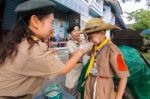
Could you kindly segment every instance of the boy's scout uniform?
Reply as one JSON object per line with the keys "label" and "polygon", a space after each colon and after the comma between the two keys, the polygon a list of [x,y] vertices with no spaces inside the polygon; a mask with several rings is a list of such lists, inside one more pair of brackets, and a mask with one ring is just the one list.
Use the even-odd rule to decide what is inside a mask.
{"label": "boy's scout uniform", "polygon": [[[42,41],[37,41],[37,43],[35,43],[33,47],[30,48],[30,44],[28,43],[27,39],[25,39],[18,44],[18,52],[12,62],[12,60],[8,58],[0,67],[0,99],[32,99],[32,95],[38,91],[45,79],[45,78],[50,79],[58,74],[63,70],[64,64],[60,61],[49,51],[47,46],[46,44],[41,42]],[[15,11],[22,17],[32,15],[47,15],[53,12],[52,11],[51,9],[53,9],[55,5],[54,3],[48,0],[29,0],[17,6],[17,7]]]}
{"label": "boy's scout uniform", "polygon": [[[93,86],[97,77],[97,86],[95,90],[96,90],[96,99],[113,99],[114,92],[114,88],[113,79],[111,79],[115,76],[120,77],[118,78],[128,77],[129,75],[128,71],[126,67],[123,66],[125,66],[121,53],[117,47],[116,45],[115,45],[110,41],[98,56],[96,59],[98,74],[97,76],[92,75],[91,72],[87,79],[85,87],[85,91],[84,98],[87,99],[92,99],[94,90],[94,86]],[[117,63],[119,62],[119,59],[121,63]],[[124,67],[121,67],[122,66]]]}
{"label": "boy's scout uniform", "polygon": [[[95,69],[97,73],[96,72],[96,76],[94,73],[90,72],[87,78],[85,85],[84,99],[114,99],[114,86],[113,77],[116,76],[120,78],[128,77],[129,75],[129,73],[120,51],[115,44],[108,40],[108,41],[104,46],[102,50],[100,48],[101,52],[95,52],[98,53],[96,58],[94,59],[96,62],[96,67]],[[82,33],[91,33],[96,31],[100,31],[114,28],[111,24],[107,24],[103,22],[103,20],[97,18],[93,18],[87,23],[86,27],[83,31]],[[92,68],[93,69],[94,65]]]}
{"label": "boy's scout uniform", "polygon": [[[66,74],[66,82],[65,86],[68,88],[74,88],[76,85],[78,79],[80,75],[82,68],[82,58],[78,63],[76,67],[75,65],[75,68],[70,71],[70,72]],[[87,41],[83,40],[85,39],[81,39],[79,42],[75,40],[72,38],[67,42],[67,46],[69,53],[69,57],[71,57],[71,55],[70,54],[75,52],[79,50],[79,46]]]}

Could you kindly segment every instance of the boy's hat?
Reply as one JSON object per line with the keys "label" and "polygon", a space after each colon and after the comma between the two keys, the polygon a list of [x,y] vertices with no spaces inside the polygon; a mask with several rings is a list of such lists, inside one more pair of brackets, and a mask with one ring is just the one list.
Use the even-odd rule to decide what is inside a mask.
{"label": "boy's hat", "polygon": [[105,23],[101,18],[93,18],[91,19],[87,22],[85,28],[80,32],[83,34],[87,34],[96,32],[106,30],[110,30],[114,28],[118,28],[117,27],[109,23]]}
{"label": "boy's hat", "polygon": [[26,1],[20,4],[16,7],[15,11],[18,15],[22,16],[37,15],[46,15],[54,12],[55,6],[56,6],[55,3],[51,2],[53,1],[47,0],[30,0]]}

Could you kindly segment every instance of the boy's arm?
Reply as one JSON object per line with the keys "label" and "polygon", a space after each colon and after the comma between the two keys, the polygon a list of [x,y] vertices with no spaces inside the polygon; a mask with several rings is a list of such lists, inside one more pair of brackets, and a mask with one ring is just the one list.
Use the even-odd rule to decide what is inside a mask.
{"label": "boy's arm", "polygon": [[127,81],[127,77],[123,77],[125,78],[120,78],[120,79],[117,92],[115,99],[122,99],[123,94],[126,86]]}

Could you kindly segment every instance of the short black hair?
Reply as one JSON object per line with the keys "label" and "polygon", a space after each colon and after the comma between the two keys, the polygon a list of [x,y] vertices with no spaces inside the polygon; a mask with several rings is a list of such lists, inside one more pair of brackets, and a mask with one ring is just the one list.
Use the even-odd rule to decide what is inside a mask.
{"label": "short black hair", "polygon": [[70,32],[73,31],[75,26],[78,26],[80,30],[80,25],[78,23],[74,23],[70,25],[69,26],[67,30],[68,33],[72,33]]}

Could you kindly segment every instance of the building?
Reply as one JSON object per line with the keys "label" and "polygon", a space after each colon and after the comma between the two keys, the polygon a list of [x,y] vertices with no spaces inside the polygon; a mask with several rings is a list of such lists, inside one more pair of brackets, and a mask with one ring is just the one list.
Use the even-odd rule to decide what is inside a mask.
{"label": "building", "polygon": [[[54,24],[54,36],[55,36],[57,41],[61,40],[66,37],[67,37],[67,33],[68,34],[66,30],[68,28],[69,24],[74,23],[72,22],[80,23],[80,15],[82,15],[87,16],[88,12],[89,14],[88,7],[84,1],[80,0],[50,0],[56,3],[55,17]],[[16,13],[14,12],[17,5],[22,2],[27,0],[0,0],[0,12],[1,10],[0,17],[0,29],[4,31],[10,31],[13,25],[16,21],[17,17]]]}
{"label": "building", "polygon": [[67,31],[66,31],[69,25],[75,22],[75,23],[79,23],[80,25],[80,17],[81,15],[86,16],[87,16],[89,12],[88,7],[84,1],[82,0],[51,0],[54,1],[56,4],[55,19],[54,23],[55,35],[56,39],[59,40],[59,38],[67,38],[68,36],[68,35]]}
{"label": "building", "polygon": [[[122,29],[126,29],[127,27],[124,22],[121,16],[123,13],[120,5],[118,1],[116,0],[84,0],[88,6],[89,10],[89,14],[86,16],[81,15],[81,25],[83,28],[88,19],[93,18],[91,17],[96,17],[103,18],[106,23],[110,23],[115,25]],[[109,29],[106,33],[106,35],[109,39],[110,37],[110,33]]]}
{"label": "building", "polygon": [[[121,28],[123,29],[127,27],[126,26],[123,21],[120,15],[122,14],[122,11],[118,1],[116,0],[50,0],[56,3],[55,17],[54,24],[54,35],[56,39],[56,41],[62,41],[63,39],[68,37],[67,29],[70,24],[74,22],[79,23],[80,23],[82,29],[84,28],[85,24],[90,18],[95,17],[103,18],[107,23],[111,23],[117,25]],[[14,11],[17,5],[22,2],[27,0],[0,0],[0,12],[1,10],[0,19],[0,29],[3,30],[7,31],[11,30],[12,27],[16,20],[17,16]],[[109,30],[107,34],[108,36],[110,36]]]}

